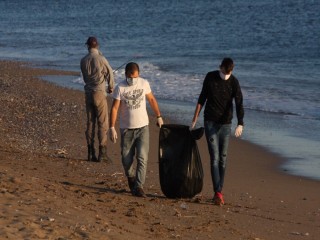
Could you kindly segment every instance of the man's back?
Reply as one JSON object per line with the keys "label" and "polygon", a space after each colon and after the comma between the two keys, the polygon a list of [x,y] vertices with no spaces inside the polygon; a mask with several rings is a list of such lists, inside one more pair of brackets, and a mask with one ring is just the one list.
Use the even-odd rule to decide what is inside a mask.
{"label": "man's back", "polygon": [[90,52],[85,56],[85,57],[81,59],[81,69],[83,77],[85,83],[85,87],[84,87],[86,92],[97,91],[105,91],[105,78],[108,73],[108,69],[105,65],[106,60],[101,54],[98,50],[98,49],[93,48],[88,51]]}

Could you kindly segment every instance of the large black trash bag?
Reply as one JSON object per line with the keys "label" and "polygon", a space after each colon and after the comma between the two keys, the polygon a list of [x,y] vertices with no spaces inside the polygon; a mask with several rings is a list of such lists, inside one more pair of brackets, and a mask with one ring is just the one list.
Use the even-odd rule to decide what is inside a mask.
{"label": "large black trash bag", "polygon": [[159,169],[161,190],[167,198],[191,198],[202,191],[203,183],[203,172],[201,160],[196,141],[196,139],[200,139],[204,132],[204,128],[200,128],[193,131],[190,131],[188,126],[171,124],[166,124],[161,126],[159,137]]}

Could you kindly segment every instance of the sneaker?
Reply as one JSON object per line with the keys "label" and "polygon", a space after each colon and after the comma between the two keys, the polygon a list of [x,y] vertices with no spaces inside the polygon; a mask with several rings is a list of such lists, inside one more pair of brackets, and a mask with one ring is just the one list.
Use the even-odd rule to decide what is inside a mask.
{"label": "sneaker", "polygon": [[135,184],[135,177],[128,177],[128,184],[131,192],[135,191],[134,190]]}
{"label": "sneaker", "polygon": [[146,198],[147,197],[142,188],[141,187],[137,187],[134,192],[134,195],[138,197]]}
{"label": "sneaker", "polygon": [[213,199],[214,204],[217,205],[221,206],[224,205],[224,201],[223,196],[221,192],[216,192]]}

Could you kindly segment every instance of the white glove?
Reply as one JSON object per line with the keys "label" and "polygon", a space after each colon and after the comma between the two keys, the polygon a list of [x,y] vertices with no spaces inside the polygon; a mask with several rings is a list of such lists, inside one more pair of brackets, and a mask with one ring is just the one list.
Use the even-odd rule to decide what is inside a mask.
{"label": "white glove", "polygon": [[110,140],[114,143],[116,143],[117,137],[117,133],[114,127],[110,127],[112,128],[109,128],[109,136]]}
{"label": "white glove", "polygon": [[193,121],[190,126],[189,129],[190,131],[193,130],[196,124],[196,121]]}
{"label": "white glove", "polygon": [[235,135],[236,137],[240,137],[242,135],[243,127],[242,125],[238,125],[235,129]]}
{"label": "white glove", "polygon": [[194,129],[196,125],[198,118],[197,116],[195,119],[194,118],[189,128],[190,131]]}
{"label": "white glove", "polygon": [[157,125],[160,129],[161,127],[164,123],[162,117],[160,116],[158,117],[157,118]]}

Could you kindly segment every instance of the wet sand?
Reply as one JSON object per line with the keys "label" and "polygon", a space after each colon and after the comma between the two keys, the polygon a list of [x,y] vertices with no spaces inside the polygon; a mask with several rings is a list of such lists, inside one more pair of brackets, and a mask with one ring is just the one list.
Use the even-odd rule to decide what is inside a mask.
{"label": "wet sand", "polygon": [[[129,191],[120,160],[120,143],[108,143],[108,153],[114,164],[86,162],[86,157],[84,96],[82,92],[63,88],[38,79],[41,75],[77,75],[78,73],[31,68],[29,64],[16,62],[0,61],[0,111],[0,239],[176,239],[318,239],[320,235],[320,182],[286,174],[277,167],[285,160],[261,147],[239,139],[232,139],[230,145],[224,191],[226,204],[221,207],[212,204],[213,193],[210,173],[208,152],[204,136],[198,143],[205,175],[203,191],[193,199],[166,199],[160,189],[158,169],[158,138],[159,130],[155,125],[155,118],[150,119],[150,141],[151,145],[145,190],[149,198],[143,199],[132,196]],[[164,116],[164,122],[171,122]]]}

